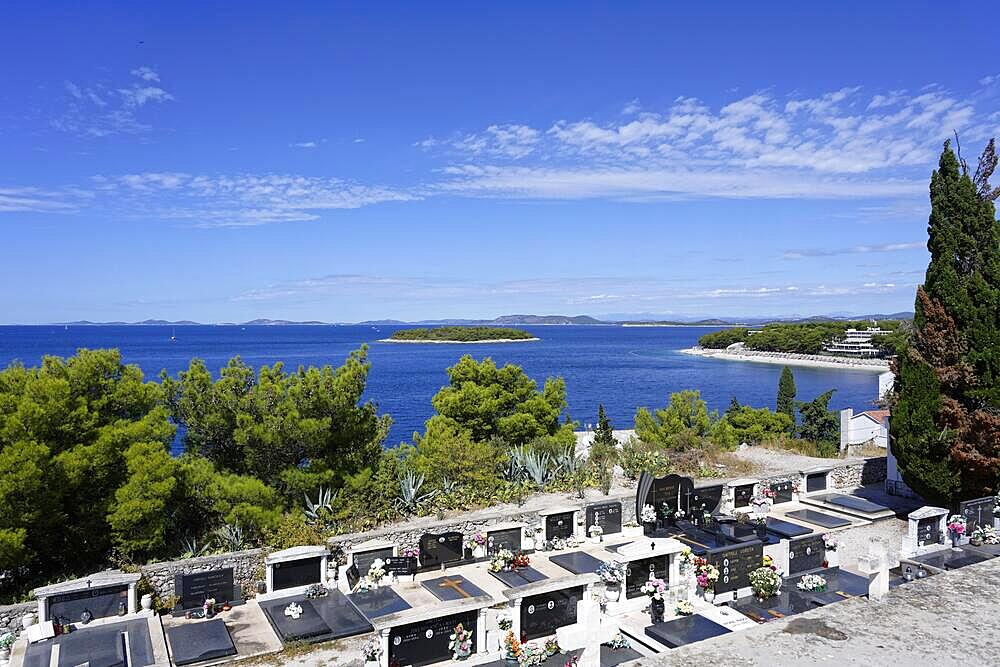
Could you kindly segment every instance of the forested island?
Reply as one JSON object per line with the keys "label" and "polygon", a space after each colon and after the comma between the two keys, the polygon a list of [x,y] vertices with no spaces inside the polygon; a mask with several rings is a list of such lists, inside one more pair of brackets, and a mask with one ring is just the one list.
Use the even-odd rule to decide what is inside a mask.
{"label": "forested island", "polygon": [[395,332],[383,342],[424,343],[466,343],[535,341],[540,340],[529,332],[519,329],[504,327],[474,326],[441,326],[443,327],[402,329]]}
{"label": "forested island", "polygon": [[[872,326],[872,321],[863,320],[859,321],[830,321],[795,324],[774,323],[757,328],[745,327],[735,327],[707,334],[699,338],[699,347],[711,349],[723,349],[735,343],[743,342],[746,349],[752,350],[806,354],[819,354],[823,352],[824,345],[834,339],[842,337],[848,329],[864,330]],[[879,328],[888,333],[872,337],[871,343],[886,354],[894,353],[898,345],[905,341],[905,325],[910,323],[899,320],[881,320],[876,323]]]}

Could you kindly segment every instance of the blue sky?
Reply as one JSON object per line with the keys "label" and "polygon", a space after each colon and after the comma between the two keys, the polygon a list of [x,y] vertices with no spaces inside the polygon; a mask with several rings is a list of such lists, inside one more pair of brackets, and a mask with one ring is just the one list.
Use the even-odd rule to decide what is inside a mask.
{"label": "blue sky", "polygon": [[1000,129],[1000,64],[984,27],[996,24],[1000,11],[993,3],[553,3],[497,3],[487,8],[439,3],[240,3],[144,3],[140,12],[128,4],[9,3],[0,8],[0,264],[0,323],[161,318],[230,321],[261,317],[347,321],[378,318],[490,317],[508,313],[707,315],[776,315],[909,311],[926,263],[927,182],[943,140],[957,129],[970,161]]}

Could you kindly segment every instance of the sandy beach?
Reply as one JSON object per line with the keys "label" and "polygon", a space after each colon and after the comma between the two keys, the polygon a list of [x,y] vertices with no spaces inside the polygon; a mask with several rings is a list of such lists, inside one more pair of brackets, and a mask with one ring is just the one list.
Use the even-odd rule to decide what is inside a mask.
{"label": "sandy beach", "polygon": [[384,339],[380,339],[376,342],[391,343],[414,344],[478,344],[501,343],[511,343],[534,342],[542,340],[536,337],[521,339],[497,339],[468,341],[446,340],[404,340],[388,338]]}
{"label": "sandy beach", "polygon": [[879,359],[862,359],[802,354],[745,350],[738,352],[732,352],[722,349],[712,349],[696,347],[681,350],[682,353],[720,360],[751,362],[806,367],[831,368],[879,373],[890,371],[888,361]]}

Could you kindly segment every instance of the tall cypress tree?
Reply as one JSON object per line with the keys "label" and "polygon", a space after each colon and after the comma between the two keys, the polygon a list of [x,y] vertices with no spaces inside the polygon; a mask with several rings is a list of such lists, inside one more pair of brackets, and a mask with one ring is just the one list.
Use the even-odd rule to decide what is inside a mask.
{"label": "tall cypress tree", "polygon": [[988,184],[997,160],[991,139],[973,177],[946,141],[937,170],[933,173],[930,186],[931,211],[928,225],[930,260],[923,286],[917,289],[913,337],[898,354],[894,368],[896,375],[890,427],[891,445],[906,483],[926,500],[947,506],[960,500],[996,494],[1000,469],[1000,223],[996,220],[993,201],[1000,192]]}
{"label": "tall cypress tree", "polygon": [[795,399],[797,391],[792,371],[788,366],[784,366],[782,370],[779,382],[776,403],[776,412],[787,414],[792,420],[792,428],[794,431],[795,417]]}

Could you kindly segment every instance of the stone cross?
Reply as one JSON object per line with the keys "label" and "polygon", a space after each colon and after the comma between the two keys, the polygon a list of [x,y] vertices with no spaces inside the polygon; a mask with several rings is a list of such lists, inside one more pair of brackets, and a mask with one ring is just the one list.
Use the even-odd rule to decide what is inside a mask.
{"label": "stone cross", "polygon": [[868,555],[859,557],[858,562],[859,571],[869,576],[869,599],[873,601],[880,601],[889,591],[889,561],[887,543],[882,537],[874,536],[870,538]]}
{"label": "stone cross", "polygon": [[438,586],[444,588],[449,588],[455,591],[464,598],[469,598],[470,596],[461,586],[465,581],[461,578],[457,579],[445,578]]}

